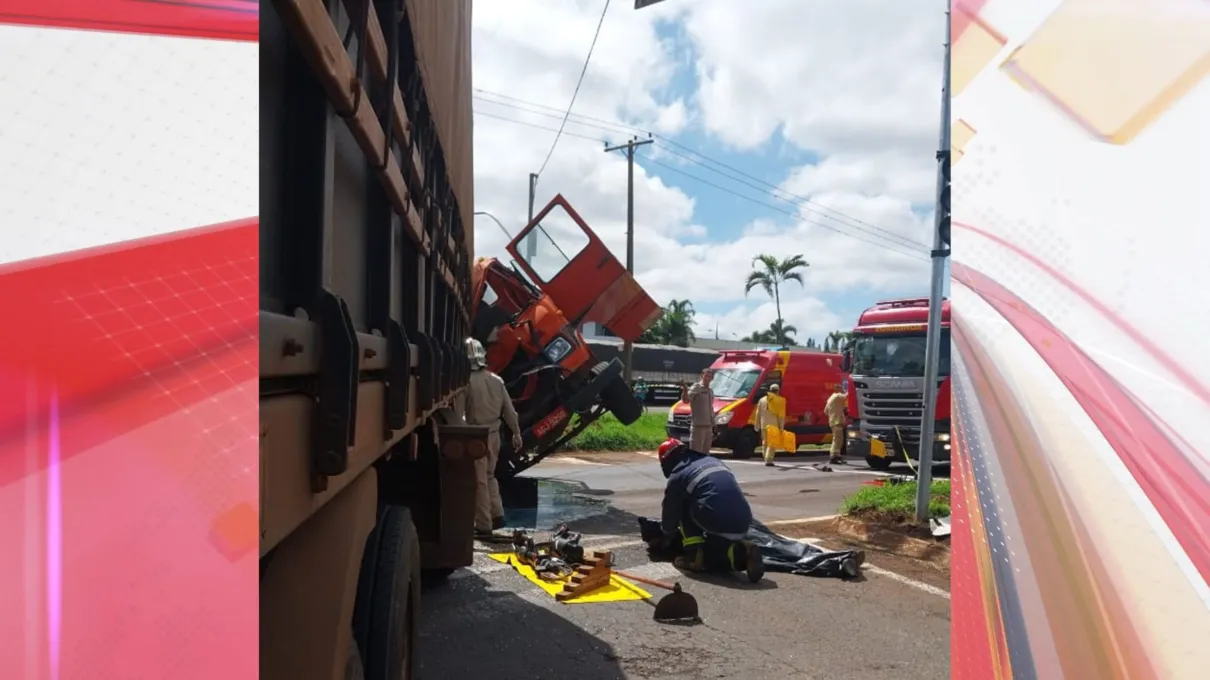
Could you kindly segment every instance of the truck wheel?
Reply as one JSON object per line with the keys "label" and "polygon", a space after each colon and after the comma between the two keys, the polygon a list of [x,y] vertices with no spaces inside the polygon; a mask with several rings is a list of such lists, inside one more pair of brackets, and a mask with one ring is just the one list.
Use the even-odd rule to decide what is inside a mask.
{"label": "truck wheel", "polygon": [[354,634],[359,647],[365,680],[410,680],[413,676],[415,657],[416,624],[419,607],[421,576],[419,541],[409,510],[403,506],[388,505],[380,512],[379,521],[367,540],[362,562],[354,613]]}
{"label": "truck wheel", "polygon": [[871,469],[879,471],[884,471],[889,469],[892,463],[889,458],[868,455],[864,458]]}
{"label": "truck wheel", "polygon": [[[645,411],[643,405],[636,397],[623,379],[618,378],[607,385],[601,393],[601,401],[622,425],[629,425],[639,420]],[[607,367],[609,363],[603,362],[593,368],[593,374],[597,375]]]}
{"label": "truck wheel", "polygon": [[759,444],[759,437],[752,428],[746,427],[737,435],[736,443],[732,447],[732,458],[739,460],[750,459],[754,454],[756,449]]}

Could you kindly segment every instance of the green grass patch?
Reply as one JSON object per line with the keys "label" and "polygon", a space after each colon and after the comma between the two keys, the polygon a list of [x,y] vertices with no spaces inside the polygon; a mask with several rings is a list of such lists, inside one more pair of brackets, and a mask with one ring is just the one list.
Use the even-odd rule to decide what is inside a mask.
{"label": "green grass patch", "polygon": [[[845,499],[840,510],[844,514],[887,523],[905,523],[914,521],[917,485],[914,481],[899,483],[886,483],[882,486],[862,486],[860,490]],[[929,508],[929,516],[935,518],[944,517],[950,515],[950,501],[951,485],[949,480],[932,481]]]}
{"label": "green grass patch", "polygon": [[667,419],[667,413],[647,413],[634,423],[628,426],[622,425],[611,413],[607,413],[599,419],[563,447],[566,451],[648,451],[656,449],[667,437],[665,427]]}

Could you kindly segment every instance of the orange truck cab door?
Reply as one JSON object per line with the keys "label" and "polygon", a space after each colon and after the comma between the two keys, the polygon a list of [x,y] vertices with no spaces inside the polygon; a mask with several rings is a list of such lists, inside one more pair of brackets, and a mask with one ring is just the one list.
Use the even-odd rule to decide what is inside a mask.
{"label": "orange truck cab door", "polygon": [[529,277],[554,303],[574,327],[588,320],[603,325],[622,340],[634,341],[660,317],[661,309],[581,218],[562,195],[556,195],[512,241],[506,249]]}

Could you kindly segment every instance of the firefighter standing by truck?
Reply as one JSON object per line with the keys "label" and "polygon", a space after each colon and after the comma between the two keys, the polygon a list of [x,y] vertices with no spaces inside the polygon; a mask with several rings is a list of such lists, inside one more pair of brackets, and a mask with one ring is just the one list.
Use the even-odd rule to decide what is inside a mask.
{"label": "firefighter standing by truck", "polygon": [[478,340],[469,337],[465,343],[472,370],[467,388],[459,395],[458,412],[463,414],[468,424],[489,427],[488,455],[475,461],[475,468],[477,488],[474,527],[477,534],[485,535],[504,526],[503,508],[495,473],[500,451],[500,426],[505,424],[512,434],[513,450],[520,450],[523,444],[517,415],[503,380],[497,375],[486,368],[486,351]]}
{"label": "firefighter standing by truck", "polygon": [[681,401],[689,404],[691,416],[690,425],[690,441],[689,445],[692,450],[702,453],[709,453],[713,443],[714,435],[714,420],[713,393],[710,386],[714,373],[709,369],[702,371],[699,381],[688,387],[682,387],[681,396]]}
{"label": "firefighter standing by truck", "polygon": [[829,397],[825,405],[824,410],[829,422],[832,438],[829,463],[843,465],[848,463],[843,456],[843,449],[845,441],[845,412],[847,397],[847,381],[842,381],[837,387],[836,391]]}
{"label": "firefighter standing by truck", "polygon": [[766,466],[774,466],[776,448],[773,441],[770,440],[768,427],[776,427],[779,433],[785,429],[786,407],[786,400],[780,396],[780,384],[774,384],[769,387],[768,393],[759,400],[757,414],[757,425],[763,440],[763,457]]}

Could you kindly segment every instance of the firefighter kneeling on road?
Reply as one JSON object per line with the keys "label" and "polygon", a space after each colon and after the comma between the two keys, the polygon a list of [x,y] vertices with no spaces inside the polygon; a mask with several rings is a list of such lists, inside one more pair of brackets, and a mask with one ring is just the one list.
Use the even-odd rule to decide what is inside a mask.
{"label": "firefighter kneeling on road", "polygon": [[753,520],[751,509],[732,471],[720,461],[708,455],[694,451],[676,439],[668,439],[658,449],[659,462],[667,481],[663,502],[661,526],[664,536],[651,542],[652,550],[673,551],[679,546],[681,552],[674,560],[674,565],[687,571],[733,572],[745,571],[750,581],[755,584],[762,579],[765,571],[759,549],[744,539]]}

